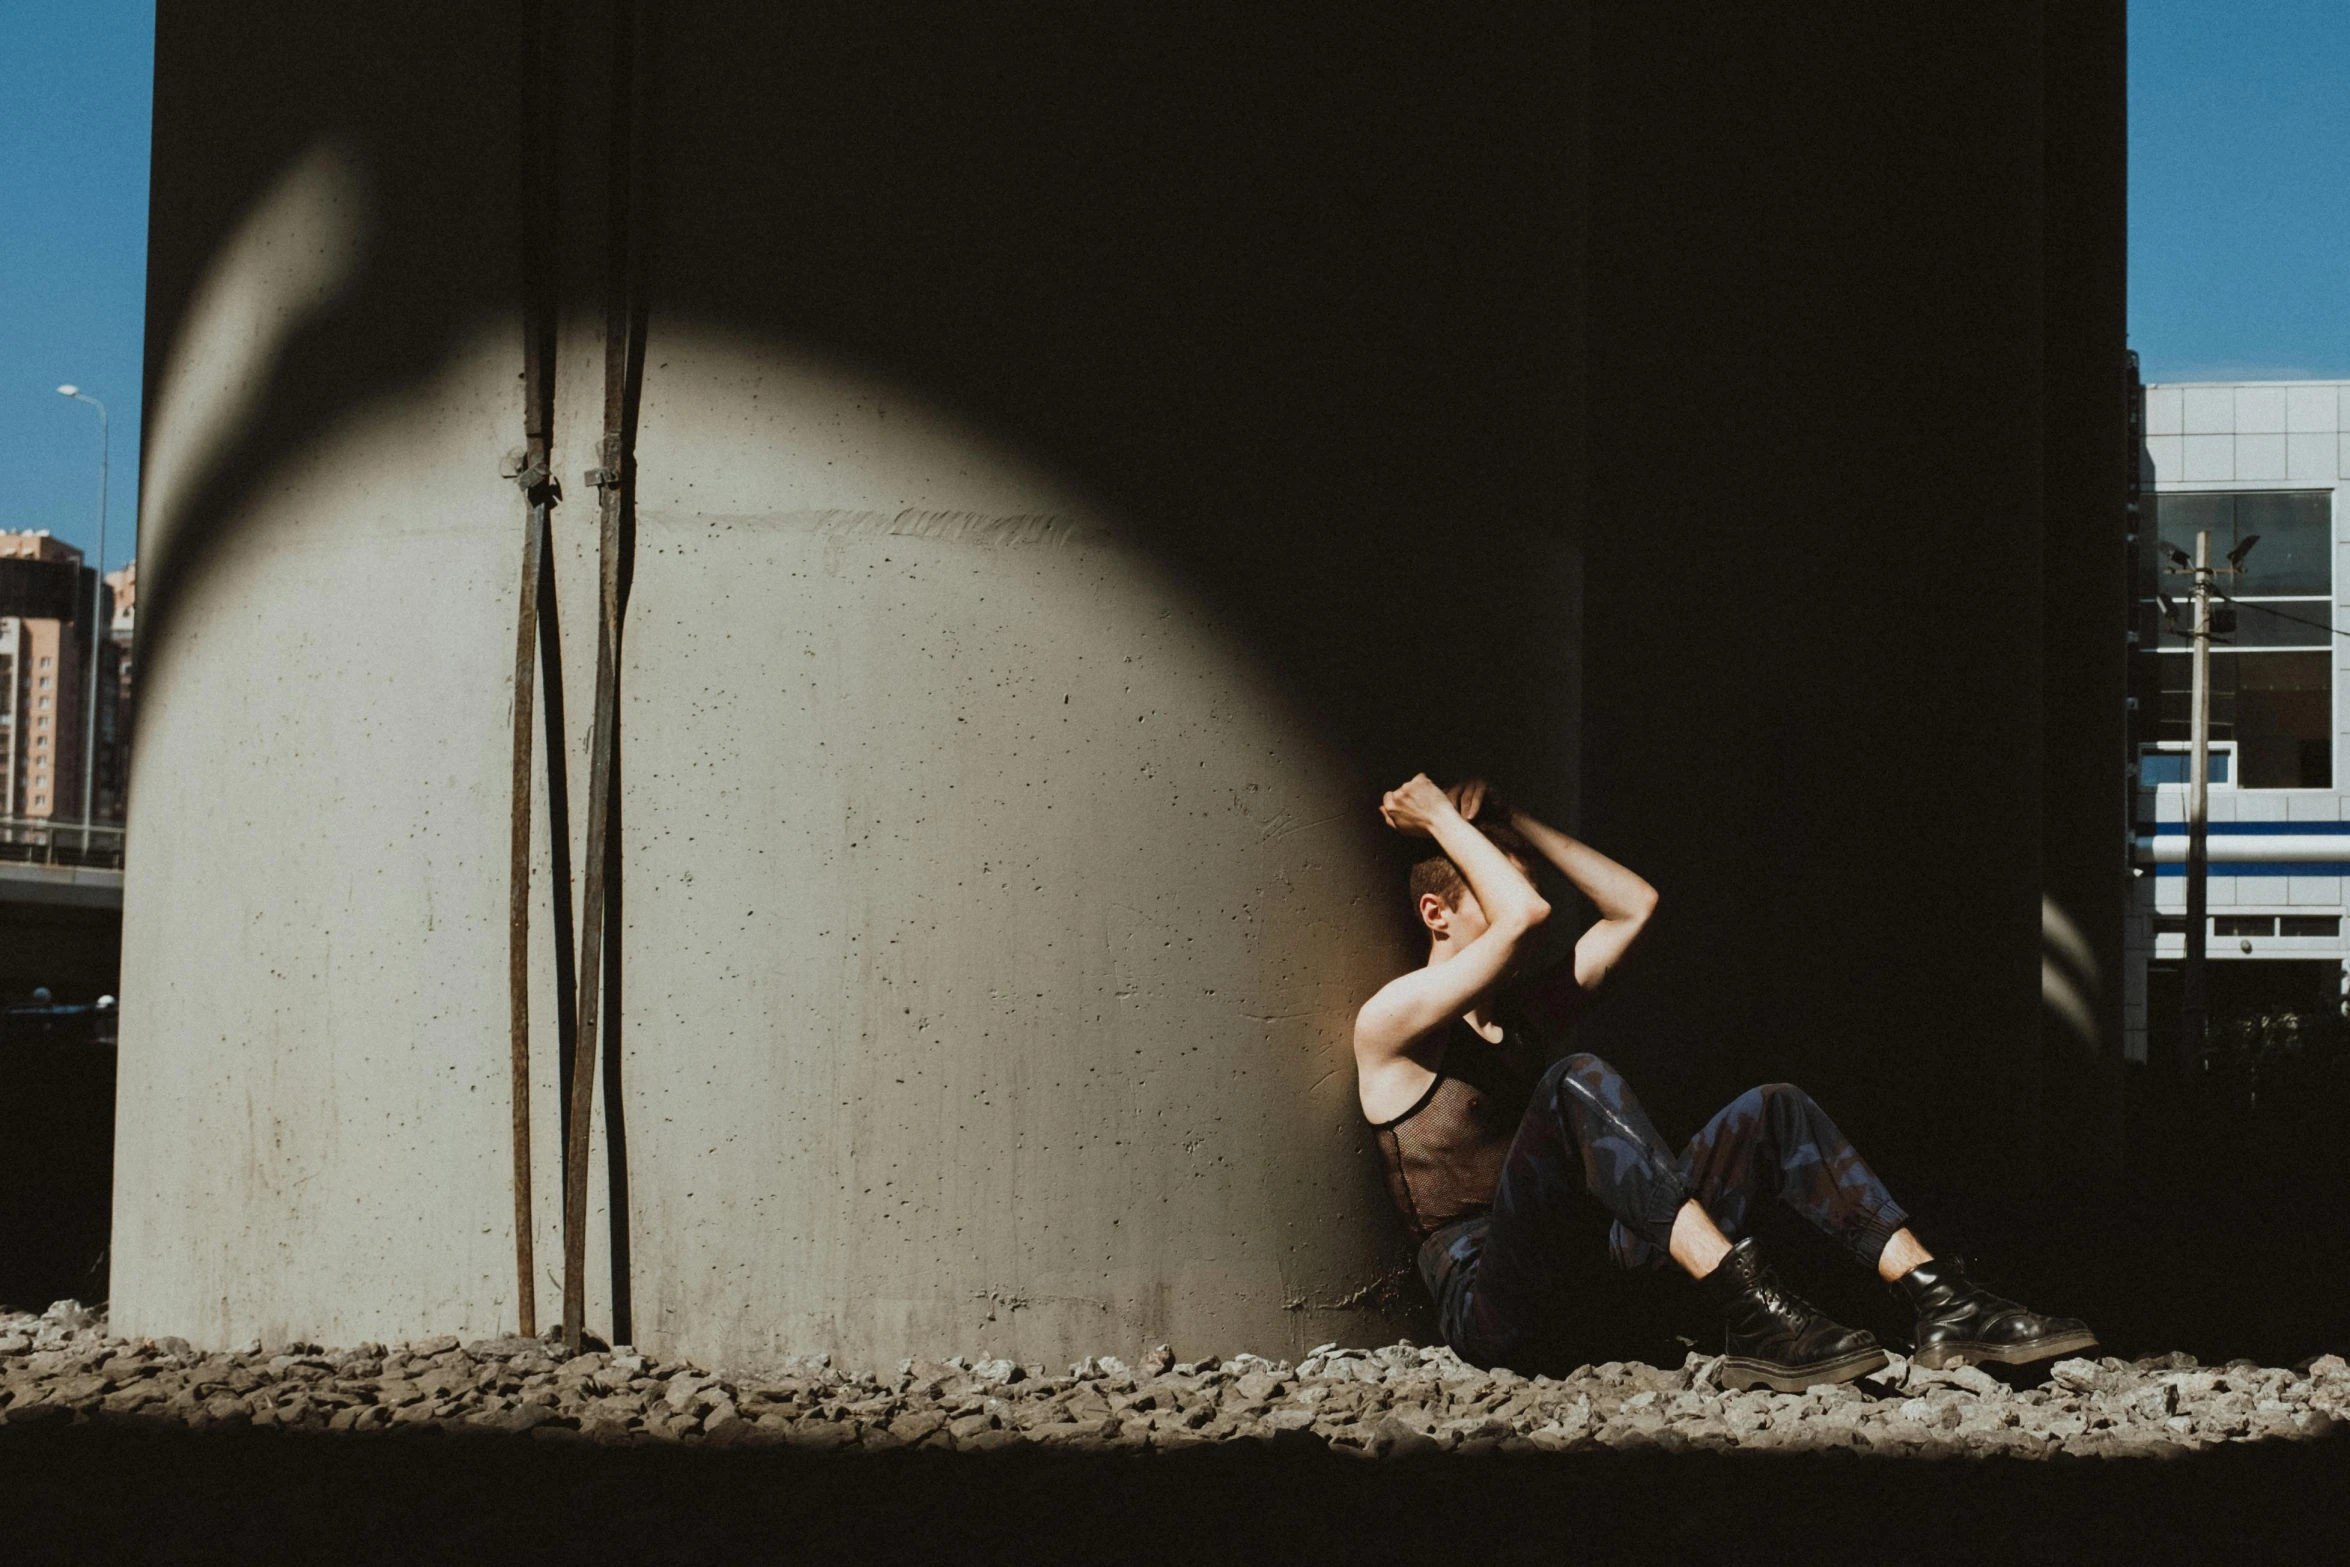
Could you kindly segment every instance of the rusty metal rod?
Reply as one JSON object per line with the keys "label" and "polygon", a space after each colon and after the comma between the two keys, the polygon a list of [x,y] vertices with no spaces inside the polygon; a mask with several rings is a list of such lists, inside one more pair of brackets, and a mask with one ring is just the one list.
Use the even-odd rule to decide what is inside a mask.
{"label": "rusty metal rod", "polygon": [[540,586],[556,494],[549,453],[555,364],[555,319],[550,267],[555,211],[551,93],[554,40],[549,6],[542,3],[522,66],[522,226],[525,450],[518,480],[526,499],[513,690],[509,952],[511,1141],[518,1331],[525,1336],[537,1335],[530,1090],[529,969],[532,717],[536,643],[543,634]]}
{"label": "rusty metal rod", "polygon": [[590,796],[585,849],[585,884],[580,926],[577,1028],[570,1086],[570,1119],[566,1169],[564,1309],[564,1338],[574,1354],[581,1348],[584,1329],[585,1250],[587,1222],[589,1133],[597,1064],[598,1014],[607,833],[610,815],[613,732],[616,716],[614,669],[617,616],[618,499],[615,486],[606,486],[600,541],[602,587],[590,767]]}
{"label": "rusty metal rod", "polygon": [[576,1354],[583,1344],[589,1136],[596,1073],[606,851],[612,784],[613,731],[616,719],[615,662],[617,619],[618,487],[606,484],[600,531],[601,592],[590,770],[590,796],[585,849],[585,884],[580,926],[577,1031],[572,1066],[565,1216],[564,1332],[567,1345]]}
{"label": "rusty metal rod", "polygon": [[525,1338],[536,1334],[532,1198],[529,1030],[529,925],[531,829],[532,691],[538,623],[538,587],[544,523],[544,506],[535,502],[529,506],[529,523],[524,547],[514,688],[509,945],[511,1139],[518,1330]]}
{"label": "rusty metal rod", "polygon": [[600,496],[599,539],[600,596],[583,900],[580,919],[577,1030],[572,1066],[565,1214],[564,1332],[566,1344],[575,1354],[583,1347],[589,1134],[598,1056],[605,887],[615,768],[623,526],[631,459],[626,434],[632,375],[640,361],[631,353],[637,277],[635,202],[637,177],[635,52],[639,9],[634,0],[620,0],[615,11],[614,79],[607,97],[613,106],[608,174],[604,432],[599,464],[589,475]]}

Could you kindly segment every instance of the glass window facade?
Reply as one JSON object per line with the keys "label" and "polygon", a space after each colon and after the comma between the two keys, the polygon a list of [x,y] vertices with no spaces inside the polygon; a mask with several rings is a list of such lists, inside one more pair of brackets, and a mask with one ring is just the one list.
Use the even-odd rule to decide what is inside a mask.
{"label": "glass window facade", "polygon": [[[2225,565],[2225,557],[2248,537],[2260,540],[2245,560],[2246,573],[2228,585],[2237,596],[2331,596],[2331,490],[2262,492],[2164,493],[2155,497],[2159,538],[2192,557],[2197,531],[2209,530],[2213,563]],[[2172,583],[2185,583],[2185,577],[2172,577]]]}
{"label": "glass window facade", "polygon": [[[2333,607],[2331,491],[2164,493],[2152,498],[2160,540],[2192,557],[2198,531],[2209,531],[2211,561],[2223,566],[2229,553],[2252,541],[2240,576],[2220,578],[2219,587],[2235,602],[2216,606],[2211,676],[2211,739],[2235,741],[2240,772],[2234,783],[2243,788],[2331,788],[2333,784]],[[2191,656],[2183,630],[2191,615],[2191,577],[2172,569],[2160,551],[2140,551],[2140,647],[2152,650],[2153,741],[2184,743],[2191,739]],[[2166,613],[2161,597],[2172,599],[2176,613]],[[2233,628],[2219,611],[2233,608]]]}

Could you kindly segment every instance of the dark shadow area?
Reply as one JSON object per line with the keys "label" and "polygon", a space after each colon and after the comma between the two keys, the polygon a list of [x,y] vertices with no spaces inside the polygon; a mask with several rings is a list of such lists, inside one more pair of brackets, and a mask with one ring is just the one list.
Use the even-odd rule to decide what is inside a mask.
{"label": "dark shadow area", "polygon": [[45,901],[0,903],[0,1001],[13,1003],[26,999],[36,987],[45,988],[60,1002],[88,1002],[119,991],[122,916],[119,908],[77,907]]}
{"label": "dark shadow area", "polygon": [[[898,379],[974,421],[1128,517],[1142,543],[1206,593],[1369,779],[1480,763],[1554,780],[1569,737],[1526,724],[1529,711],[1563,712],[1572,603],[1487,624],[1460,671],[1431,670],[1423,636],[1432,618],[1474,616],[1500,580],[1556,577],[1547,555],[1578,516],[1580,20],[1573,8],[1523,7],[1470,30],[1411,6],[1220,6],[1169,16],[1052,3],[951,10],[830,5],[782,11],[715,0],[670,0],[656,9],[662,41],[648,176],[660,244],[648,290],[654,378],[664,331],[718,327],[782,351],[810,349]],[[251,485],[353,409],[430,377],[464,336],[517,308],[520,251],[449,244],[448,233],[512,233],[516,159],[503,117],[528,7],[439,5],[397,23],[292,11],[246,27],[193,7],[163,9],[157,123],[216,127],[200,148],[158,141],[150,308],[153,382],[213,245],[287,167],[322,139],[351,148],[379,216],[362,276],[291,343],[270,394],[152,572],[144,634],[167,646],[180,578],[220,548]],[[324,61],[356,85],[298,113],[223,103],[220,83],[314,80]],[[593,101],[604,25],[584,13],[565,29],[564,77]],[[594,256],[602,228],[578,213],[564,239],[572,268]],[[566,122],[565,163],[595,164],[597,126]],[[575,443],[557,458],[569,478],[593,456]]]}
{"label": "dark shadow area", "polygon": [[93,1040],[86,1024],[43,1031],[12,1014],[0,1039],[0,1080],[5,1080],[9,1123],[0,1137],[0,1304],[36,1311],[67,1296],[92,1303],[107,1299],[117,1054],[113,1039]]}
{"label": "dark shadow area", "polygon": [[[2010,1197],[2037,1190],[2068,1133],[2042,1137],[2039,902],[2054,890],[2084,925],[2118,927],[2121,669],[2047,662],[2040,623],[2045,558],[2101,562],[2106,583],[2067,600],[2117,650],[2122,640],[2121,232],[2053,244],[2060,200],[2118,203],[2121,6],[2081,6],[2097,23],[2052,33],[2036,4],[1940,13],[1805,6],[1756,10],[1606,4],[1595,7],[1590,157],[1591,465],[1584,769],[1588,831],[1663,890],[1653,943],[1585,1033],[1633,1082],[1665,1128],[1692,1127],[1747,1085],[1781,1078],[1805,1085],[1891,1178]],[[2046,784],[2043,759],[2079,755],[2096,775],[2105,819],[2090,887],[2049,886],[2043,843],[2074,831],[2079,810]],[[2050,508],[2050,454],[2077,446],[2113,452],[2106,483]],[[2071,313],[2087,305],[2110,317],[2111,339],[2079,345]],[[2056,189],[2048,165],[2065,155],[2092,166]],[[2078,357],[2102,357],[2102,383],[2079,389]],[[1969,603],[1979,581],[2000,605]]]}
{"label": "dark shadow area", "polygon": [[[62,1297],[99,1302],[107,1297],[119,1011],[95,1008],[98,998],[118,994],[122,916],[119,910],[40,904],[0,905],[0,1085],[0,1099],[9,1109],[8,1125],[0,1134],[0,1303],[37,1311]],[[50,1001],[36,1000],[36,989],[48,991]]]}
{"label": "dark shadow area", "polygon": [[0,1430],[0,1528],[15,1563],[408,1562],[1343,1562],[2039,1562],[2323,1559],[2333,1536],[2333,1498],[2350,1474],[2350,1442],[2240,1446],[2164,1461],[1897,1461],[1853,1457],[1590,1452],[1369,1461],[1336,1456],[1309,1441],[1214,1448],[1164,1456],[905,1452],[868,1457],[816,1457],[773,1450],[610,1449],[488,1436],[358,1438],[165,1432],[99,1425]]}
{"label": "dark shadow area", "polygon": [[[911,382],[1110,504],[1151,552],[1177,568],[1371,780],[1488,765],[1550,790],[1568,735],[1544,731],[1543,715],[1565,715],[1574,604],[1527,593],[1553,577],[1544,542],[1570,537],[1579,512],[1578,118],[1584,105],[1577,7],[1505,7],[1474,25],[1411,6],[1219,5],[1174,14],[1045,3],[972,12],[813,8],[745,50],[739,7],[716,0],[667,0],[668,57],[692,75],[694,108],[671,121],[656,179],[667,235],[718,209],[730,213],[732,250],[664,244],[653,315],[750,324]],[[785,51],[826,60],[779,96],[770,76]],[[747,201],[740,166],[749,149],[782,160]],[[1469,634],[1456,656],[1435,651],[1444,627]]]}
{"label": "dark shadow area", "polygon": [[2350,1199],[2350,1145],[2339,1132],[2350,1096],[2350,1026],[2339,1011],[2339,964],[2212,963],[2212,1025],[2205,1049],[2182,1064],[2177,1053],[2178,977],[2155,964],[2149,974],[2150,1064],[2131,1068],[2126,1084],[2131,1136],[2131,1200],[2115,1218],[2157,1270],[2175,1279],[2181,1318],[2209,1339],[2220,1322],[2246,1346],[2228,1352],[2271,1357],[2350,1347],[2350,1263],[2335,1246],[2311,1243],[2312,1217],[2339,1212]]}

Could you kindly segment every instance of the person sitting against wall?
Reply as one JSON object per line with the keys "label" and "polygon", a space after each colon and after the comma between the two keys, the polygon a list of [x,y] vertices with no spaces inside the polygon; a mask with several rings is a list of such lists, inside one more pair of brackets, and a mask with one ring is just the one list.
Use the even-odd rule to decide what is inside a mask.
{"label": "person sitting against wall", "polygon": [[[1764,1084],[1725,1105],[1675,1158],[1620,1074],[1588,1052],[1543,1061],[1653,917],[1658,894],[1640,877],[1579,841],[1498,800],[1480,780],[1441,790],[1423,773],[1382,797],[1380,815],[1397,832],[1430,838],[1439,852],[1413,865],[1408,885],[1429,944],[1425,963],[1385,984],[1358,1012],[1353,1039],[1360,1107],[1373,1129],[1447,1343],[1471,1363],[1537,1372],[1572,1338],[1574,1313],[1593,1259],[1578,1255],[1576,1210],[1589,1194],[1613,1216],[1608,1249],[1620,1269],[1660,1268],[1668,1258],[1713,1297],[1725,1320],[1724,1386],[1790,1391],[1857,1378],[1888,1363],[1877,1338],[1833,1321],[1783,1284],[1749,1230],[1759,1205],[1776,1198],[1884,1280],[1914,1310],[1913,1358],[1928,1368],[1986,1361],[2022,1365],[2080,1352],[2097,1341],[2081,1320],[2041,1316],[1974,1283],[1956,1260],[1935,1257],[1908,1228],[1909,1216],[1817,1103],[1793,1084]],[[1546,971],[1519,975],[1532,935],[1551,913],[1528,868],[1538,855],[1594,904],[1600,918]]]}

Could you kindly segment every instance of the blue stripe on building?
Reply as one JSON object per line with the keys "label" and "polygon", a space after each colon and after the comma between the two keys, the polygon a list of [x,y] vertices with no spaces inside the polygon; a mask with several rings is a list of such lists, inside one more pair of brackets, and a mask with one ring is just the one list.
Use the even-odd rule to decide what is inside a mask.
{"label": "blue stripe on building", "polygon": [[[2350,877],[2350,861],[2302,862],[2229,862],[2216,860],[2209,863],[2208,872],[2212,877]],[[2184,877],[2188,868],[2182,863],[2166,863],[2154,867],[2157,878]]]}
{"label": "blue stripe on building", "polygon": [[[2257,822],[2209,823],[2207,831],[2212,836],[2341,836],[2350,839],[2350,823],[2335,821],[2312,822]],[[2157,836],[2187,836],[2187,824],[2179,821],[2166,821],[2153,824],[2140,824],[2140,832],[2150,831]]]}

